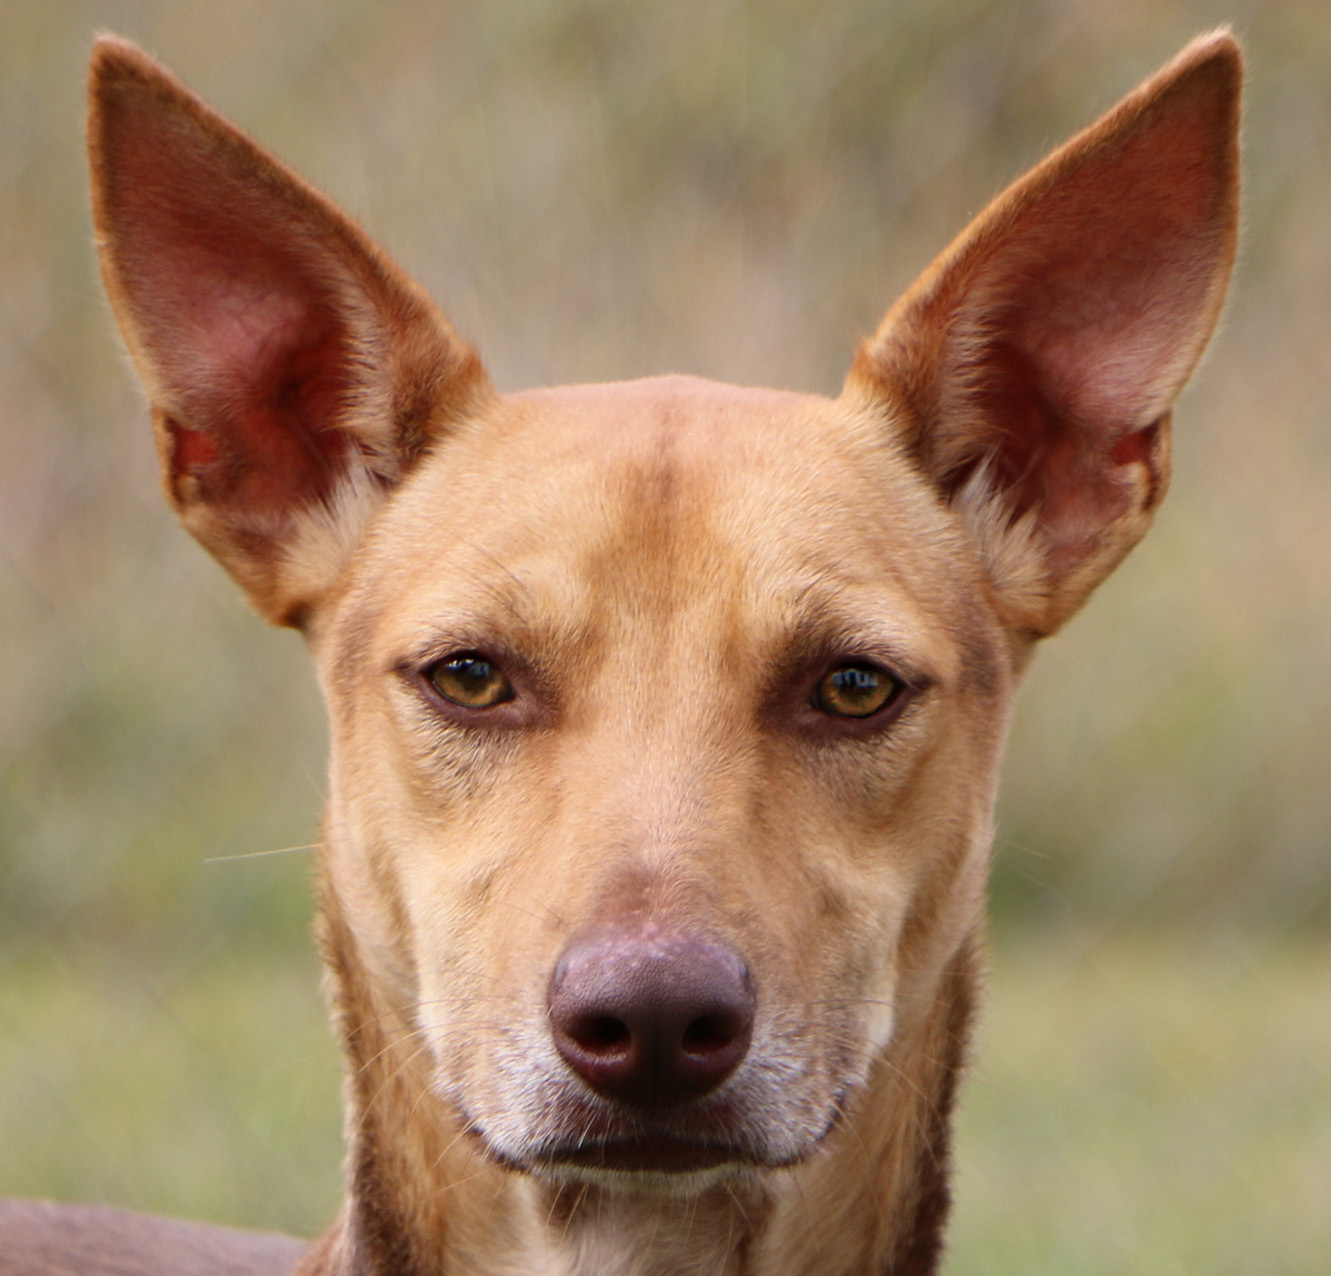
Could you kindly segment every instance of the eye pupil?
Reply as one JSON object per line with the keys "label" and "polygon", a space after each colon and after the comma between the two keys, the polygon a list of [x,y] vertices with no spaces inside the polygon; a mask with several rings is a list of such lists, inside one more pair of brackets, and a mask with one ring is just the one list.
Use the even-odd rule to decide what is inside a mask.
{"label": "eye pupil", "polygon": [[449,663],[449,668],[454,676],[472,685],[486,683],[493,675],[493,668],[487,661],[471,659],[461,659]]}
{"label": "eye pupil", "polygon": [[447,700],[466,708],[488,708],[512,699],[514,694],[511,683],[499,668],[487,658],[472,654],[462,654],[442,660],[428,671],[428,676],[435,689]]}
{"label": "eye pupil", "polygon": [[857,667],[850,667],[835,671],[831,676],[833,684],[839,692],[854,694],[863,694],[872,692],[878,687],[880,680],[875,671]]}
{"label": "eye pupil", "polygon": [[876,714],[897,698],[901,688],[900,682],[885,670],[867,663],[848,663],[829,670],[816,686],[813,701],[815,707],[831,716],[863,718]]}

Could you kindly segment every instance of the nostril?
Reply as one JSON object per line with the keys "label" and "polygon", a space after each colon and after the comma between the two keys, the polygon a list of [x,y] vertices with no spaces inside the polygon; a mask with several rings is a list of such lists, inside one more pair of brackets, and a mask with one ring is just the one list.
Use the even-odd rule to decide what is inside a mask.
{"label": "nostril", "polygon": [[733,1016],[712,1014],[697,1017],[688,1024],[683,1033],[682,1044],[686,1053],[693,1055],[705,1055],[729,1048],[735,1041],[743,1029]]}
{"label": "nostril", "polygon": [[627,1051],[631,1044],[632,1034],[630,1028],[623,1020],[613,1016],[602,1015],[588,1018],[573,1026],[568,1035],[576,1044],[589,1053],[605,1055],[616,1055]]}

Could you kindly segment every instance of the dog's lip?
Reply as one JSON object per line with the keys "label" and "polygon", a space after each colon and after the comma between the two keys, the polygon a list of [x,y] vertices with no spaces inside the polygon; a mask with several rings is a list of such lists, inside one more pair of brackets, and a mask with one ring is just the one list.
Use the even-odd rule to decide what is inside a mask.
{"label": "dog's lip", "polygon": [[843,1091],[831,1108],[825,1124],[816,1134],[792,1147],[768,1147],[760,1131],[752,1131],[718,1111],[712,1112],[704,1130],[694,1122],[675,1129],[623,1126],[604,1112],[581,1112],[576,1136],[569,1129],[514,1147],[493,1141],[486,1127],[462,1104],[458,1108],[464,1132],[487,1158],[515,1172],[539,1174],[578,1169],[686,1175],[728,1166],[772,1170],[798,1165],[812,1157],[844,1119],[847,1095]]}
{"label": "dog's lip", "polygon": [[612,1170],[663,1173],[687,1173],[716,1168],[728,1164],[753,1163],[753,1157],[733,1144],[705,1142],[663,1134],[644,1134],[629,1137],[590,1139],[546,1149],[537,1159],[538,1163],[551,1167],[564,1166]]}

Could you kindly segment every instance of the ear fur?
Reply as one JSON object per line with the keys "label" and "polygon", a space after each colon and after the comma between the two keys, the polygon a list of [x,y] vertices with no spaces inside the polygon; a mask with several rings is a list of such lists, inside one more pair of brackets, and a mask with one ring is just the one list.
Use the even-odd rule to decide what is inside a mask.
{"label": "ear fur", "polygon": [[372,510],[450,423],[474,410],[492,391],[479,361],[418,288],[340,210],[215,113],[132,43],[105,36],[95,46],[89,75],[89,136],[95,229],[105,284],[126,343],[151,400],[165,490],[186,526],[219,559],[270,621],[300,626],[334,585]]}
{"label": "ear fur", "polygon": [[887,417],[940,495],[960,512],[978,546],[1012,629],[1040,636],[1057,629],[1143,534],[1167,486],[1169,408],[1199,358],[1217,320],[1235,253],[1238,195],[1238,114],[1242,56],[1235,39],[1224,30],[1195,40],[1171,63],[994,200],[898,302],[857,355],[844,392],[851,401]]}

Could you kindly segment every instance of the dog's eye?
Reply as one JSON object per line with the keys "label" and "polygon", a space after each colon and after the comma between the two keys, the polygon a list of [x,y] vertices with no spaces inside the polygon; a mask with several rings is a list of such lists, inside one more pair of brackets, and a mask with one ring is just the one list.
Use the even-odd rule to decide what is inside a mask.
{"label": "dog's eye", "polygon": [[883,710],[900,696],[904,685],[886,670],[867,662],[852,662],[832,667],[814,687],[812,702],[816,709],[833,716],[855,718],[867,718]]}
{"label": "dog's eye", "polygon": [[426,675],[437,692],[452,703],[471,709],[487,709],[514,699],[514,690],[508,678],[492,661],[481,655],[473,653],[462,653],[447,657],[427,670]]}

